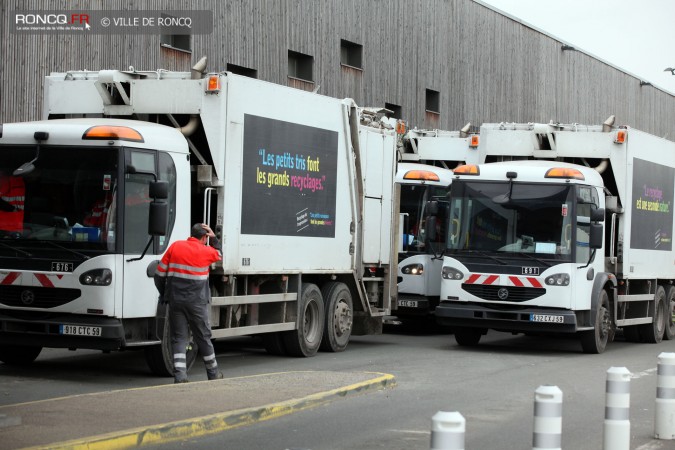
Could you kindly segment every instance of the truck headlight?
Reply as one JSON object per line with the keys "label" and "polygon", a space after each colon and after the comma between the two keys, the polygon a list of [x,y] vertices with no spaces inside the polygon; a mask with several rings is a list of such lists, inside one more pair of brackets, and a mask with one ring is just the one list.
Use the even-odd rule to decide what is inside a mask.
{"label": "truck headlight", "polygon": [[112,271],[109,269],[96,269],[85,272],[79,278],[80,283],[84,285],[93,286],[109,286],[112,282]]}
{"label": "truck headlight", "polygon": [[401,270],[402,274],[409,275],[422,275],[424,271],[424,269],[423,264],[418,263],[414,264],[407,265],[401,268]]}
{"label": "truck headlight", "polygon": [[549,286],[567,286],[570,282],[570,278],[569,274],[557,274],[549,276],[545,279],[545,284]]}
{"label": "truck headlight", "polygon": [[463,279],[464,276],[462,272],[458,270],[448,266],[443,266],[442,269],[442,278],[447,279],[455,280],[459,280]]}

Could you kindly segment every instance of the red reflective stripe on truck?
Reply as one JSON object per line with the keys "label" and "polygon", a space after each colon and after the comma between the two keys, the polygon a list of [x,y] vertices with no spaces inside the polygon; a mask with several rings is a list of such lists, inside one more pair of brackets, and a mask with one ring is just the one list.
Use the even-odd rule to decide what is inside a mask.
{"label": "red reflective stripe on truck", "polygon": [[54,286],[50,279],[44,274],[35,274],[36,279],[38,280],[43,287],[46,287],[53,288]]}
{"label": "red reflective stripe on truck", "polygon": [[477,279],[480,278],[480,275],[476,274],[471,274],[468,279],[467,278],[466,284],[474,284]]}
{"label": "red reflective stripe on truck", "polygon": [[491,275],[487,277],[487,279],[482,283],[488,285],[493,283],[499,279],[499,276],[497,275]]}
{"label": "red reflective stripe on truck", "polygon": [[543,287],[542,286],[541,284],[536,278],[528,277],[527,279],[530,283],[532,287],[539,288]]}
{"label": "red reflective stripe on truck", "polygon": [[528,287],[541,288],[542,284],[538,280],[537,278],[533,277],[523,277],[509,276],[509,280],[513,286],[520,287]]}
{"label": "red reflective stripe on truck", "polygon": [[492,284],[499,279],[499,275],[491,275],[471,274],[467,280],[465,284],[477,284],[488,285]]}
{"label": "red reflective stripe on truck", "polygon": [[1,280],[0,284],[5,285],[10,285],[19,277],[20,273],[18,272],[10,272],[10,273],[6,275],[2,281]]}

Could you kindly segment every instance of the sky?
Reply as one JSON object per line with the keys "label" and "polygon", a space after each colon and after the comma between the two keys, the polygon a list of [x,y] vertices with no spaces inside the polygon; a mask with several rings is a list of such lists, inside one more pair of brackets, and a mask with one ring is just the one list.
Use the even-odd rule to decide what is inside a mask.
{"label": "sky", "polygon": [[545,32],[550,35],[629,73],[663,90],[675,95],[675,75],[663,70],[669,67],[675,68],[675,0],[480,0]]}

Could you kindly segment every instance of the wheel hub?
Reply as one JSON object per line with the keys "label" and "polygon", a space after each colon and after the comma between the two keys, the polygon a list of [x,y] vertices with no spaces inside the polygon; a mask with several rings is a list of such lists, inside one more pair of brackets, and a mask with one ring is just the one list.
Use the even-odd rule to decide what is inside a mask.
{"label": "wheel hub", "polygon": [[334,312],[334,322],[335,326],[336,334],[341,336],[346,332],[351,329],[352,319],[351,310],[345,302],[341,301],[336,304]]}

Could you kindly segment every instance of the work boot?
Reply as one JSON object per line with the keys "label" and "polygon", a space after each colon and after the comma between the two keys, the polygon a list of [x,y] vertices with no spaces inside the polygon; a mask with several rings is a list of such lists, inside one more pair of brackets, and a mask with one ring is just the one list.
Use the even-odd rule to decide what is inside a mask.
{"label": "work boot", "polygon": [[214,374],[207,372],[207,374],[208,380],[212,380],[223,379],[224,377],[223,373],[219,371],[218,371]]}
{"label": "work boot", "polygon": [[175,379],[174,382],[174,384],[188,383],[188,379]]}

